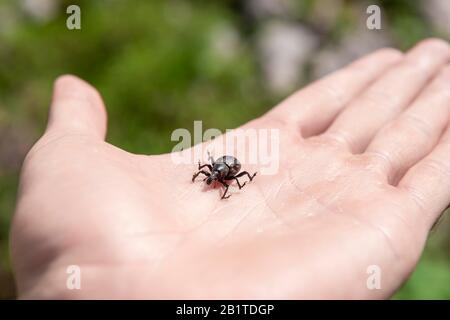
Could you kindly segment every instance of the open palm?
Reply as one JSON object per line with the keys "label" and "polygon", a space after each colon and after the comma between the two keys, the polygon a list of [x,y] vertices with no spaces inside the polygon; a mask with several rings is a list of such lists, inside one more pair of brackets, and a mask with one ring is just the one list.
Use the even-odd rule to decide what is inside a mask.
{"label": "open palm", "polygon": [[[106,131],[106,115],[100,96],[90,85],[72,76],[63,76],[57,81],[47,131],[28,154],[23,167],[18,201],[12,229],[13,260],[20,296],[27,298],[387,298],[396,290],[412,271],[420,255],[430,228],[448,204],[450,197],[450,86],[450,48],[444,41],[432,39],[421,43],[404,55],[393,49],[384,49],[367,56],[299,91],[263,116],[244,125],[242,129],[279,129],[279,168],[274,175],[259,174],[240,191],[235,183],[230,186],[231,198],[222,200],[223,187],[190,181],[197,168],[197,157],[189,164],[175,164],[170,154],[153,156],[130,154],[103,141]],[[68,290],[66,268],[75,264],[81,269],[81,290]],[[179,154],[191,155],[202,148],[202,161],[207,161],[206,150],[211,150],[216,157],[214,145],[205,143]],[[380,276],[380,288],[372,288],[367,280],[374,269]],[[258,165],[243,162],[243,170],[260,171]],[[237,147],[233,155],[239,159],[244,150]]]}

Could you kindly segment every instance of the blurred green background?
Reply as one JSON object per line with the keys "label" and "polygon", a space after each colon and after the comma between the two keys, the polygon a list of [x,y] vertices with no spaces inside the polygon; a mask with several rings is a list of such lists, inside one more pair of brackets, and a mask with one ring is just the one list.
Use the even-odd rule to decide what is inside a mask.
{"label": "blurred green background", "polygon": [[[233,128],[263,113],[292,91],[366,53],[383,46],[392,46],[405,50],[424,37],[437,36],[450,40],[450,0],[412,1],[370,1],[309,0],[175,1],[136,1],[103,0],[77,1],[38,0],[2,1],[0,5],[0,298],[14,298],[15,294],[9,257],[8,232],[14,206],[19,172],[24,155],[44,129],[53,80],[60,74],[72,73],[84,78],[98,88],[105,100],[109,114],[108,141],[131,152],[152,153],[170,152],[175,143],[170,141],[170,134],[177,127],[192,129],[194,120],[203,120],[203,128]],[[421,261],[411,278],[394,298],[417,299],[450,299],[450,223],[444,218],[431,236]],[[378,3],[381,7],[382,30],[367,30],[367,5]],[[66,25],[66,7],[77,3],[81,9],[81,30],[67,30]]]}

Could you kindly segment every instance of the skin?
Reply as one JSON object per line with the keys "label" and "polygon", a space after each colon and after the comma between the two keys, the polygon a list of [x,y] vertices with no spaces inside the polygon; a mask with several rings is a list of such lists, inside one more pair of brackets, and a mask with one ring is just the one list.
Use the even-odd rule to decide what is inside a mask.
{"label": "skin", "polygon": [[[394,49],[383,49],[366,56],[295,93],[266,114],[246,124],[242,128],[280,128],[280,165],[276,175],[259,175],[240,191],[234,183],[230,189],[233,195],[230,199],[220,201],[221,189],[190,180],[197,167],[197,158],[190,164],[174,164],[169,154],[152,156],[131,154],[104,141],[107,117],[100,95],[88,84],[73,76],[62,76],[56,81],[47,130],[26,157],[22,170],[19,194],[11,231],[12,257],[20,298],[288,298],[378,299],[390,297],[408,277],[418,261],[431,227],[450,202],[450,46],[442,40],[428,38],[404,54]],[[66,289],[67,267],[75,264],[81,267],[81,290]],[[368,266],[377,265],[381,271],[381,289],[372,291],[367,288]],[[243,164],[243,170],[258,171],[258,164]]]}

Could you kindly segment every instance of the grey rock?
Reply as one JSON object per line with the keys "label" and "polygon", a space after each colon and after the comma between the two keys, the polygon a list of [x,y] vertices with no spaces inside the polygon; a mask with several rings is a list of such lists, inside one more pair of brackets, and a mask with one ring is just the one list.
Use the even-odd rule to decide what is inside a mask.
{"label": "grey rock", "polygon": [[291,0],[246,0],[244,3],[246,9],[253,17],[257,18],[261,18],[277,16],[288,16],[292,12],[295,7],[295,1]]}
{"label": "grey rock", "polygon": [[58,2],[55,0],[20,0],[20,5],[23,11],[37,21],[42,22],[46,22],[54,18],[57,12],[58,6]]}
{"label": "grey rock", "polygon": [[435,28],[442,31],[450,33],[450,0],[429,0],[427,1],[422,1],[422,6],[425,13],[427,17]]}
{"label": "grey rock", "polygon": [[365,23],[360,23],[363,27],[349,34],[337,45],[327,47],[320,51],[315,57],[312,64],[313,68],[312,76],[315,79],[319,78],[346,65],[356,59],[377,49],[392,45],[392,41],[389,34],[386,30],[370,30],[365,27]]}
{"label": "grey rock", "polygon": [[301,25],[282,21],[272,21],[263,26],[258,37],[258,49],[268,89],[273,93],[278,94],[283,94],[293,89],[301,81],[302,69],[310,58],[312,54],[318,46],[319,41],[316,35]]}

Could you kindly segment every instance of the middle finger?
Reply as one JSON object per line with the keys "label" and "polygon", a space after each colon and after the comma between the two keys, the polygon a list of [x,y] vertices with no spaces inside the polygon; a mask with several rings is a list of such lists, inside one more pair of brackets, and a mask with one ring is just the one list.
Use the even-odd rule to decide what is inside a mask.
{"label": "middle finger", "polygon": [[408,52],[402,62],[390,70],[350,104],[336,119],[325,133],[325,135],[345,144],[352,153],[359,153],[364,151],[367,146],[380,128],[393,119],[405,109],[434,75],[450,60],[450,47],[444,40],[430,39],[421,42]]}

